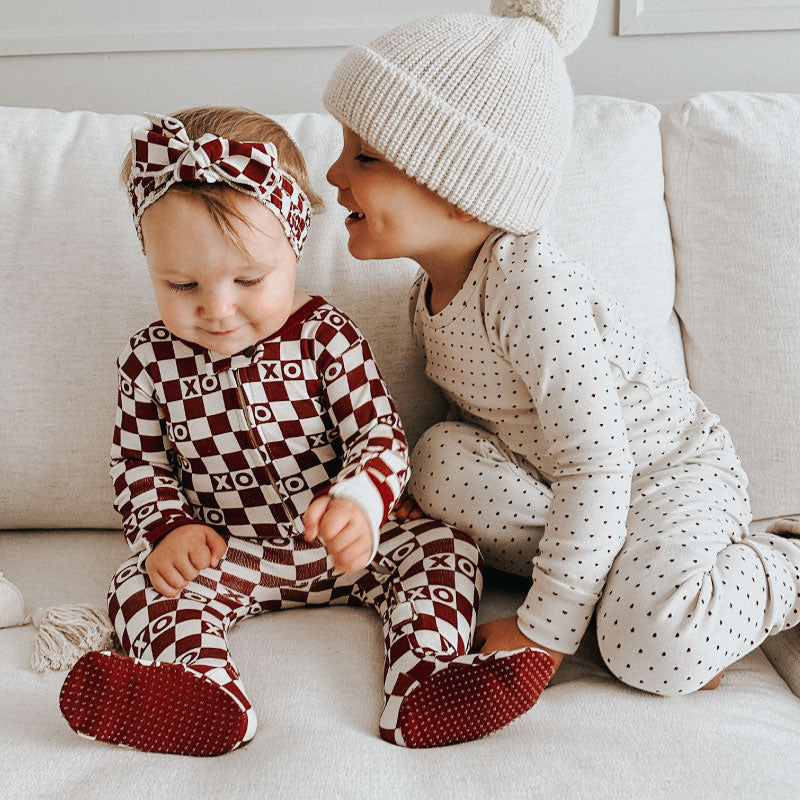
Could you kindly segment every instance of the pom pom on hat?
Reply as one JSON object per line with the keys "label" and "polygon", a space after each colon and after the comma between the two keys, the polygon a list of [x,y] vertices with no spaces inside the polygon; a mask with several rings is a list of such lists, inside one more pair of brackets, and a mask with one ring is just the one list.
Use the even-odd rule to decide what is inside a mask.
{"label": "pom pom on hat", "polygon": [[583,42],[592,26],[597,11],[597,0],[491,0],[491,13],[504,17],[532,17],[549,29],[564,54],[569,55]]}

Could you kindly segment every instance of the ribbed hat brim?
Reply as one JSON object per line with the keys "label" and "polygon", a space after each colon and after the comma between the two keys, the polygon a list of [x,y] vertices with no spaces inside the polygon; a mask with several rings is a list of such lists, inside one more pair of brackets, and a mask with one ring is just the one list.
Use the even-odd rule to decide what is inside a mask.
{"label": "ribbed hat brim", "polygon": [[348,52],[331,77],[324,95],[324,103],[329,112],[397,167],[464,211],[482,221],[519,235],[530,233],[541,226],[555,192],[561,164],[544,166],[464,114],[367,46],[357,46]]}

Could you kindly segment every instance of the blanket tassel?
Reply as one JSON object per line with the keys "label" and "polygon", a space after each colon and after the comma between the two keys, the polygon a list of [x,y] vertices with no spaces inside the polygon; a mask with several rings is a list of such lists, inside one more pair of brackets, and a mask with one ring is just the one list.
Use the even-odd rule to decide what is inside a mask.
{"label": "blanket tassel", "polygon": [[36,630],[31,666],[34,672],[42,673],[46,670],[62,670],[71,668],[85,653],[95,650],[105,650],[118,649],[118,643],[114,629],[106,612],[98,607],[86,604],[73,604],[39,609],[24,622],[31,622]]}

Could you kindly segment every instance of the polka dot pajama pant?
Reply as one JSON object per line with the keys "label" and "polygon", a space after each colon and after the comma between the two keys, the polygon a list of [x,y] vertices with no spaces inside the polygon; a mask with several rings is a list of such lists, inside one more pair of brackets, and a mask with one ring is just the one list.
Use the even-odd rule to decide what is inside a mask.
{"label": "polka dot pajama pant", "polygon": [[[233,697],[239,710],[233,712],[241,731],[221,741],[213,752],[197,744],[213,725],[206,721],[192,721],[194,732],[159,733],[166,723],[163,708],[170,689],[166,677],[159,685],[145,687],[152,700],[151,722],[123,732],[121,724],[104,721],[117,712],[107,711],[103,720],[86,707],[112,704],[108,697],[114,683],[108,654],[91,654],[98,662],[75,666],[62,691],[62,710],[73,728],[84,735],[142,749],[198,755],[216,755],[251,739],[256,730],[256,717],[228,648],[227,633],[237,621],[263,612],[302,606],[345,604],[373,606],[382,620],[386,651],[384,671],[385,705],[378,725],[381,737],[393,743],[420,748],[476,738],[499,728],[532,706],[552,674],[552,663],[546,653],[530,649],[511,653],[470,654],[482,580],[482,557],[471,536],[428,519],[399,522],[391,518],[382,529],[377,556],[365,570],[346,574],[335,574],[324,546],[297,538],[227,538],[228,550],[216,568],[205,569],[174,599],[155,592],[147,576],[138,570],[135,556],[124,562],[112,580],[108,598],[109,613],[125,652],[153,676],[153,661],[179,673],[174,680],[185,683],[185,672],[200,689],[212,682],[224,690],[223,705]],[[131,695],[134,680],[154,682],[148,678],[137,678],[128,666],[132,678],[119,679],[118,696]],[[205,705],[215,714],[221,703],[212,698]],[[195,684],[183,692],[194,696]]]}
{"label": "polka dot pajama pant", "polygon": [[[625,543],[614,561],[595,611],[599,648],[610,671],[625,683],[663,696],[691,692],[702,687],[726,667],[760,645],[765,638],[800,622],[800,540],[769,534],[749,534],[751,514],[746,491],[747,480],[725,430],[713,429],[702,453],[670,468],[647,474],[634,473]],[[497,437],[473,426],[457,422],[435,425],[420,440],[413,454],[410,490],[424,512],[471,533],[478,542],[488,566],[527,578],[542,535],[553,493],[534,467],[506,449]]]}

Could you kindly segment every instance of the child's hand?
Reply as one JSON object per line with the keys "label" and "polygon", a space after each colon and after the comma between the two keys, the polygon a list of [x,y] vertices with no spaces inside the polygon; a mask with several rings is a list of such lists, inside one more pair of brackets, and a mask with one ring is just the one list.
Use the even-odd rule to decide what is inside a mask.
{"label": "child's hand", "polygon": [[214,529],[202,524],[188,524],[172,530],[160,541],[145,562],[146,571],[154,588],[163,595],[174,598],[203,570],[211,566],[216,567],[226,551],[227,545],[225,541]]}
{"label": "child's hand", "polygon": [[309,543],[319,537],[332,558],[334,569],[343,573],[355,571],[366,566],[373,547],[373,537],[367,517],[358,504],[346,498],[325,495],[315,499],[309,506],[302,519],[305,527],[304,537]]}
{"label": "child's hand", "polygon": [[407,520],[414,520],[419,519],[425,516],[413,498],[408,493],[405,489],[394,508],[394,512],[398,521],[403,522]]}
{"label": "child's hand", "polygon": [[473,651],[488,652],[517,650],[526,647],[534,647],[546,651],[554,661],[554,666],[557,671],[566,654],[542,646],[525,636],[518,627],[516,617],[509,617],[491,621],[480,626],[476,630],[473,645]]}

